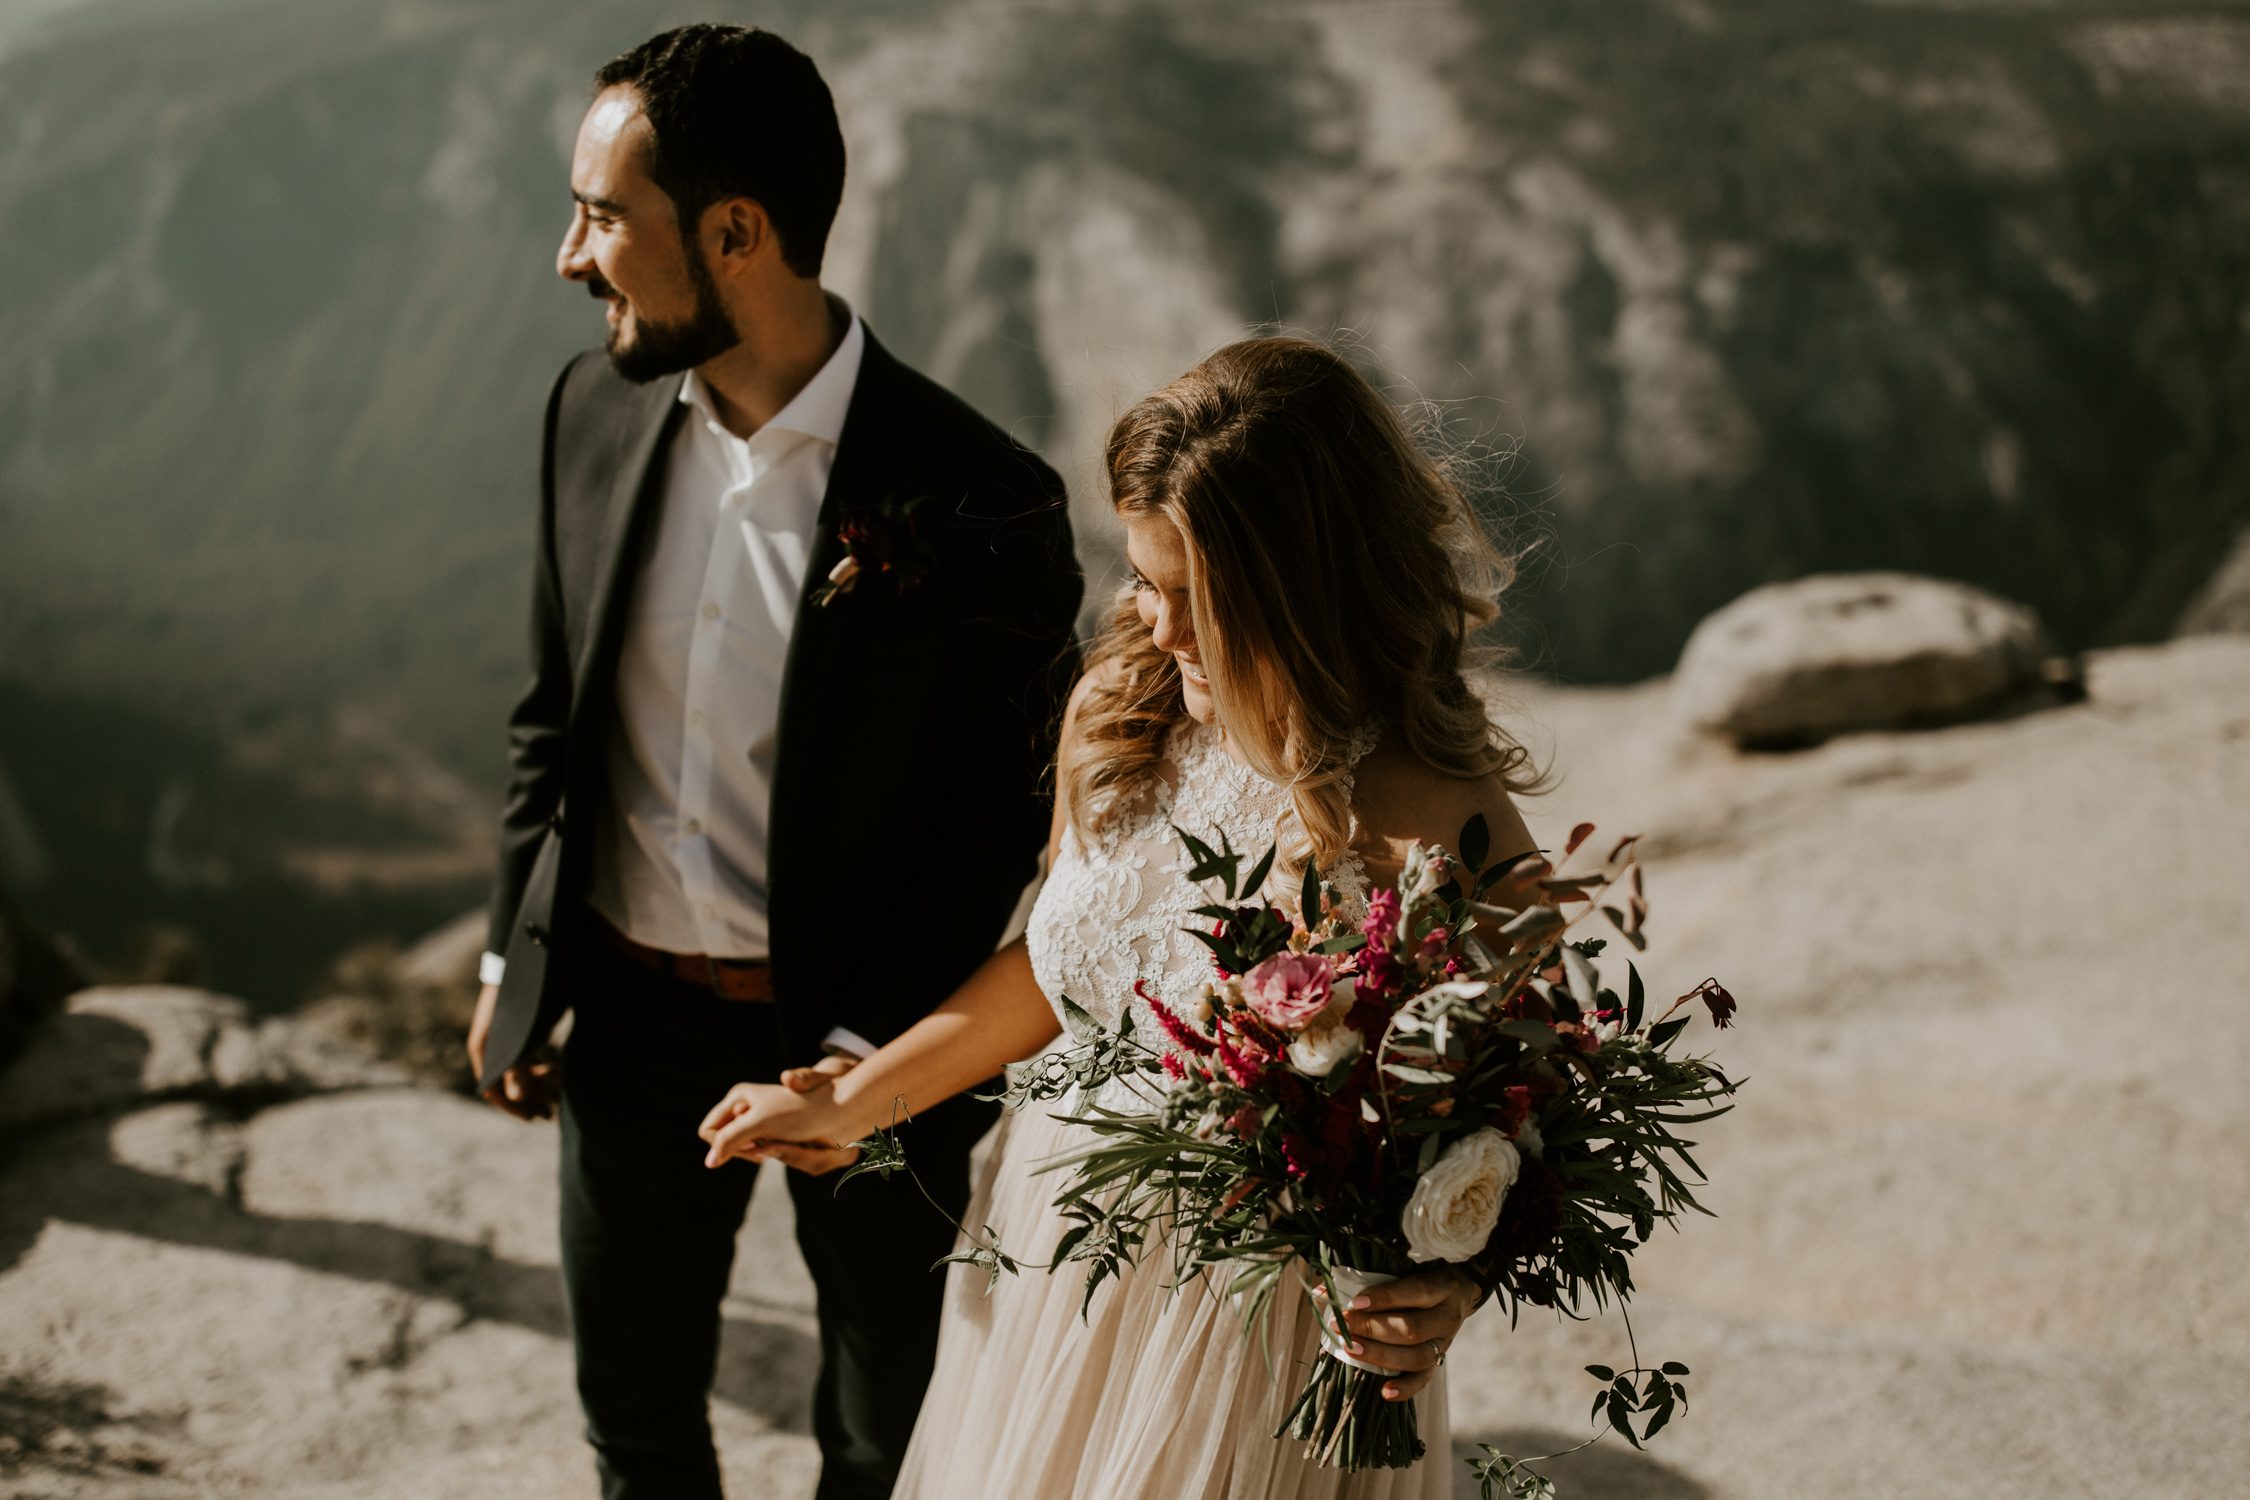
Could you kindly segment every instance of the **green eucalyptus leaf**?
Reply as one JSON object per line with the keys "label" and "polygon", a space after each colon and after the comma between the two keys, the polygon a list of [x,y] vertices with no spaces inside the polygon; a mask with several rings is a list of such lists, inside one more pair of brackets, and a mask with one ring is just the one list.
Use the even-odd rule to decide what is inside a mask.
{"label": "green eucalyptus leaf", "polygon": [[1557,1044],[1559,1039],[1553,1028],[1543,1023],[1527,1019],[1513,1018],[1501,1022],[1493,1029],[1496,1033],[1512,1038],[1539,1052],[1551,1051]]}
{"label": "green eucalyptus leaf", "polygon": [[1075,1043],[1083,1046],[1097,1042],[1103,1038],[1103,1029],[1088,1012],[1066,995],[1061,998],[1064,1022]]}

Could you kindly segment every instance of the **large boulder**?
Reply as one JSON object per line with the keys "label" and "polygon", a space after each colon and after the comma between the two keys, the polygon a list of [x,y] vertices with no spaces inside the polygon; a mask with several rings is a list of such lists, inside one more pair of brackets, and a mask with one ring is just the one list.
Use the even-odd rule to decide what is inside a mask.
{"label": "large boulder", "polygon": [[403,1066],[371,1056],[351,1039],[313,1017],[254,1018],[241,1000],[184,986],[102,986],[79,991],[36,1031],[16,1066],[0,1077],[0,1131],[113,1112],[162,1099],[237,1097],[257,1101],[344,1089],[395,1086],[411,1079]]}
{"label": "large boulder", "polygon": [[1692,724],[1751,747],[1805,745],[1847,731],[1937,725],[1973,717],[2040,684],[2050,648],[2035,616],[2025,608],[1961,583],[1900,573],[1822,574],[1753,590],[1700,622],[1683,651],[1673,684],[1675,707]]}

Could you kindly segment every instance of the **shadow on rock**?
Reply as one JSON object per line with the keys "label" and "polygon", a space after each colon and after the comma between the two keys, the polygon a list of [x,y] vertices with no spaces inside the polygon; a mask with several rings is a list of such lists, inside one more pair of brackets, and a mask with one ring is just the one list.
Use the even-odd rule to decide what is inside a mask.
{"label": "shadow on rock", "polygon": [[[232,1194],[123,1165],[109,1151],[109,1120],[81,1120],[0,1138],[0,1273],[14,1266],[30,1249],[49,1220],[58,1220],[157,1241],[277,1261],[312,1271],[392,1286],[417,1296],[445,1299],[460,1307],[467,1319],[510,1323],[559,1340],[569,1335],[559,1270],[502,1259],[485,1246],[379,1223],[263,1215],[245,1210]],[[789,1431],[807,1429],[806,1394],[819,1359],[815,1341],[794,1329],[773,1323],[728,1319],[717,1396]]]}
{"label": "shadow on rock", "polygon": [[151,1475],[163,1472],[164,1460],[146,1441],[147,1418],[123,1419],[112,1410],[112,1393],[98,1385],[42,1382],[15,1376],[0,1377],[0,1479],[15,1479],[30,1471],[81,1477],[126,1474]]}
{"label": "shadow on rock", "polygon": [[[1644,1453],[1634,1451],[1610,1436],[1594,1445],[1533,1467],[1555,1481],[1559,1492],[1571,1500],[1705,1500],[1709,1492],[1698,1483]],[[1453,1500],[1478,1500],[1481,1488],[1467,1461],[1483,1457],[1477,1444],[1484,1443],[1519,1459],[1561,1453],[1584,1439],[1543,1428],[1520,1428],[1491,1433],[1455,1434]]]}

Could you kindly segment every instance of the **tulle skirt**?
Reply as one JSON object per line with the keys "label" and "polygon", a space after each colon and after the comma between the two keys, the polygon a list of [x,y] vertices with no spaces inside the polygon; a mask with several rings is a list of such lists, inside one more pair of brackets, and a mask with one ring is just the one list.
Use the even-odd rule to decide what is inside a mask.
{"label": "tulle skirt", "polygon": [[[893,1500],[1448,1500],[1451,1477],[1444,1371],[1415,1400],[1427,1457],[1409,1469],[1344,1472],[1312,1463],[1297,1440],[1275,1438],[1320,1348],[1314,1309],[1298,1276],[1285,1276],[1261,1332],[1248,1334],[1234,1304],[1201,1279],[1170,1289],[1168,1260],[1159,1252],[1100,1288],[1082,1320],[1083,1269],[1076,1265],[1054,1275],[1029,1266],[987,1290],[987,1272],[961,1263],[951,1266],[935,1370]],[[964,1221],[973,1229],[990,1224],[1007,1254],[1025,1262],[1045,1262],[1068,1223],[1051,1207],[1065,1174],[1033,1175],[1036,1166],[1092,1138],[1035,1107],[1005,1119]]]}

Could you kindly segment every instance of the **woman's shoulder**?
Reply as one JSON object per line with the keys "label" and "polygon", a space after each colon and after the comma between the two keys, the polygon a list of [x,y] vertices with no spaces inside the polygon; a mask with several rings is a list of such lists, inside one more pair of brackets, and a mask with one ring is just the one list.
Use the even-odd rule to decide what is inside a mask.
{"label": "woman's shoulder", "polygon": [[1119,658],[1096,661],[1083,672],[1073,687],[1067,700],[1062,727],[1062,738],[1066,744],[1074,741],[1083,709],[1089,700],[1098,693],[1114,688],[1124,679],[1125,665]]}
{"label": "woman's shoulder", "polygon": [[1507,786],[1506,771],[1497,769],[1482,776],[1463,778],[1429,765],[1395,731],[1385,734],[1355,767],[1352,803],[1357,829],[1355,843],[1375,883],[1382,884],[1400,868],[1408,845],[1418,842],[1457,851],[1462,829],[1473,817],[1484,816],[1488,831],[1490,857],[1505,860],[1535,847]]}

